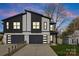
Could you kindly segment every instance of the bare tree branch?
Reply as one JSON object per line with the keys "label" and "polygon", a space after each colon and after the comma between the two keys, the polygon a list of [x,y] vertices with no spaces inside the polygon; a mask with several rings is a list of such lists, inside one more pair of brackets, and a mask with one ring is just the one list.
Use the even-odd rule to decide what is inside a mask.
{"label": "bare tree branch", "polygon": [[[57,25],[57,21],[58,23],[60,19],[61,20],[67,16],[63,13],[61,13],[65,10],[62,4],[54,4],[50,3],[52,4],[47,4],[44,9],[45,12],[50,18],[51,17],[54,22],[56,22]],[[62,24],[64,21],[61,23]],[[50,15],[51,15],[52,16],[50,16]],[[60,26],[60,25],[59,24],[59,26]],[[58,29],[58,28],[57,27],[57,29]]]}

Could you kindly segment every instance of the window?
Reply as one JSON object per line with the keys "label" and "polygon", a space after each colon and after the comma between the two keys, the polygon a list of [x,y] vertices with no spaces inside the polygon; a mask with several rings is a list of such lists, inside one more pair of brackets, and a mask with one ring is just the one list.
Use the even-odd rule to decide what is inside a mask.
{"label": "window", "polygon": [[54,30],[53,25],[50,25],[50,31],[53,31]]}
{"label": "window", "polygon": [[10,44],[11,42],[11,35],[7,35],[7,39],[8,39],[7,43]]}
{"label": "window", "polygon": [[40,22],[33,22],[33,29],[40,29]]}
{"label": "window", "polygon": [[73,39],[72,40],[72,44],[77,44],[77,41]]}
{"label": "window", "polygon": [[8,35],[8,40],[12,39],[11,38],[11,35]]}
{"label": "window", "polygon": [[13,29],[20,29],[20,22],[13,22]]}
{"label": "window", "polygon": [[51,42],[53,38],[51,34],[50,37]]}
{"label": "window", "polygon": [[47,35],[43,35],[43,39],[47,39]]}
{"label": "window", "polygon": [[9,29],[9,22],[6,22],[6,28]]}
{"label": "window", "polygon": [[44,30],[48,29],[47,28],[47,22],[44,22]]}

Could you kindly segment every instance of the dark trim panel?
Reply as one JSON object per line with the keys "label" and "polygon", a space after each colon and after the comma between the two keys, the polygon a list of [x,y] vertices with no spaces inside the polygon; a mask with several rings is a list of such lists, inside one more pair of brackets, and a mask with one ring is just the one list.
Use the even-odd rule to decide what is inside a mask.
{"label": "dark trim panel", "polygon": [[[42,25],[41,20],[42,19],[40,15],[37,15],[33,13],[31,13],[31,32],[34,33],[41,33],[41,23]],[[33,22],[40,22],[40,29],[33,29]]]}
{"label": "dark trim panel", "polygon": [[[4,21],[4,25],[3,23],[4,27],[3,25],[4,29],[4,33],[21,33],[22,31],[22,16],[20,15],[15,17],[9,19],[9,20]],[[13,29],[13,22],[20,22],[20,29]],[[9,22],[9,29],[6,28],[6,22]]]}
{"label": "dark trim panel", "polygon": [[15,15],[2,20],[2,21],[6,21],[18,16],[21,16],[27,13],[21,13],[16,15]]}

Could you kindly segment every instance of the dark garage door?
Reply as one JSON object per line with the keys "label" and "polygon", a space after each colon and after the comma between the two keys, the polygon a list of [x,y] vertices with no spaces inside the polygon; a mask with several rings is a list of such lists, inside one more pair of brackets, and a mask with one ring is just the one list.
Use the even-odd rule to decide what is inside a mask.
{"label": "dark garage door", "polygon": [[24,41],[24,35],[12,35],[11,38],[11,43],[14,44],[23,43]]}
{"label": "dark garage door", "polygon": [[43,36],[41,35],[30,35],[29,38],[29,43],[32,44],[42,44],[43,42]]}

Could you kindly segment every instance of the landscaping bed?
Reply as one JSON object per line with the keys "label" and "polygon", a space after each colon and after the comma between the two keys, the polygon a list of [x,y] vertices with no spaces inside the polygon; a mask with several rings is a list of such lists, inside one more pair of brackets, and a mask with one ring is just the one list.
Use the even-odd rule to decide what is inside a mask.
{"label": "landscaping bed", "polygon": [[49,46],[58,54],[56,55],[63,56],[73,56],[74,54],[73,55],[74,51],[74,46],[75,48],[75,55],[78,56],[79,56],[79,45],[74,45],[76,46],[72,45],[59,45],[55,46]]}
{"label": "landscaping bed", "polygon": [[8,53],[7,53],[3,56],[10,56],[19,50],[25,46],[26,46],[26,43],[22,44],[17,44],[8,48]]}
{"label": "landscaping bed", "polygon": [[25,46],[27,44],[23,43],[25,44],[5,44],[7,45],[1,44],[0,47],[0,56],[10,56],[11,55]]}

